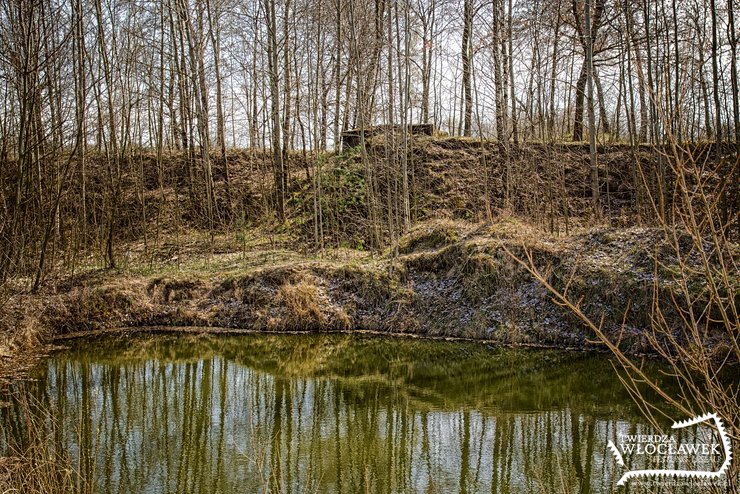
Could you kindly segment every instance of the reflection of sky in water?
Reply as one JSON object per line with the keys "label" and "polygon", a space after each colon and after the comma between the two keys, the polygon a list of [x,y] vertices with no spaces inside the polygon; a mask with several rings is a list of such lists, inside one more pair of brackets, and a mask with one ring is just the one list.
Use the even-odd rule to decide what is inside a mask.
{"label": "reflection of sky in water", "polygon": [[[309,338],[323,351],[295,353],[298,371],[274,365],[292,357],[279,354],[284,349],[252,344],[257,340],[223,339],[202,358],[173,358],[161,349],[188,344],[170,339],[134,357],[114,346],[100,358],[81,349],[51,358],[38,383],[45,387],[54,409],[65,418],[63,441],[75,457],[81,450],[93,452],[91,462],[82,462],[83,471],[94,472],[97,493],[187,492],[191,493],[280,491],[297,492],[611,492],[619,475],[605,443],[619,433],[635,433],[643,430],[618,385],[607,389],[591,375],[596,370],[610,376],[611,367],[602,356],[555,359],[542,368],[542,354],[517,351],[513,356],[525,373],[501,374],[487,381],[492,369],[477,369],[482,348],[459,345],[438,359],[433,346],[400,348],[408,354],[401,373],[392,373],[385,357],[386,347],[375,353],[375,343],[328,336]],[[345,359],[347,370],[320,363],[306,371],[298,360],[326,353]],[[534,379],[540,385],[563,388],[541,396],[535,389],[514,389]],[[464,387],[472,381],[485,388],[466,393]],[[425,366],[413,365],[419,353],[424,353]],[[193,352],[201,352],[203,341],[195,341]],[[516,396],[516,406],[507,406],[506,398]],[[513,358],[506,351],[489,358]],[[590,370],[579,378],[566,374]],[[469,395],[475,395],[476,404],[465,403]],[[367,373],[355,372],[359,361]],[[560,374],[553,382],[544,377],[551,374]],[[490,402],[477,403],[486,394]],[[597,406],[586,401],[598,398]],[[454,386],[463,380],[463,390]]]}

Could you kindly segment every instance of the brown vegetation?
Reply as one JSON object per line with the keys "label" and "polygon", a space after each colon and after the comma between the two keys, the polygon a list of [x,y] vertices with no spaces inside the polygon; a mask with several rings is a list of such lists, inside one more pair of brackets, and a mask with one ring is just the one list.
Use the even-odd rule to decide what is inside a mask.
{"label": "brown vegetation", "polygon": [[[506,254],[506,249],[520,253],[529,248],[538,266],[554,266],[549,279],[557,286],[567,286],[569,295],[584,300],[583,311],[593,317],[603,317],[603,333],[620,337],[625,353],[653,353],[648,330],[654,286],[660,287],[659,298],[669,302],[676,289],[667,273],[678,268],[680,259],[662,255],[663,273],[654,271],[655,254],[671,248],[659,229],[646,228],[589,230],[569,237],[551,236],[511,218],[489,225],[446,220],[421,224],[400,240],[399,255],[376,256],[336,250],[332,258],[299,257],[285,261],[274,251],[240,253],[238,242],[232,242],[232,251],[211,255],[205,265],[197,256],[166,262],[147,272],[147,253],[120,272],[93,271],[59,280],[60,291],[44,290],[40,295],[17,295],[12,302],[19,314],[31,303],[38,309],[25,313],[24,323],[35,330],[37,338],[125,326],[192,326],[277,331],[302,330],[360,330],[471,338],[513,344],[599,348],[590,342],[592,335],[573,317],[561,310],[533,277]],[[724,338],[707,341],[707,351],[729,344]],[[679,313],[666,311],[665,320],[680,323]],[[703,279],[697,275],[689,285],[700,292]],[[14,327],[6,325],[4,335],[16,335]],[[626,310],[630,325],[622,325]],[[249,265],[254,256],[259,265]]]}

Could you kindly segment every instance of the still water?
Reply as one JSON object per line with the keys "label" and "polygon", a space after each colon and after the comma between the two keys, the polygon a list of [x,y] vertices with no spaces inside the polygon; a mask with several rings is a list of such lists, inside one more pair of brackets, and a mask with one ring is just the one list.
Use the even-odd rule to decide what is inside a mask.
{"label": "still water", "polygon": [[[619,475],[606,444],[619,433],[638,433],[644,421],[619,382],[607,356],[568,352],[492,348],[476,344],[346,335],[138,335],[79,340],[47,359],[23,390],[59,421],[50,439],[55,447],[68,452],[83,475],[93,481],[95,493],[399,492],[448,493],[612,492]],[[1,445],[23,436],[24,422],[13,406],[0,409]]]}

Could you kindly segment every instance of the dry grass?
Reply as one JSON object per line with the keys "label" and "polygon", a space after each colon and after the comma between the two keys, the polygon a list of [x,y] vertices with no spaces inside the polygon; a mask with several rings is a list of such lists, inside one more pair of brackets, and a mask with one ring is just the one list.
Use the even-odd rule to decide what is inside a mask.
{"label": "dry grass", "polygon": [[38,357],[43,354],[44,344],[48,336],[47,328],[40,321],[43,305],[42,300],[32,297],[5,292],[7,296],[0,307],[0,386],[3,379],[21,376],[36,363]]}
{"label": "dry grass", "polygon": [[288,326],[300,329],[308,329],[316,327],[321,327],[325,324],[327,319],[322,310],[322,302],[320,299],[320,292],[318,287],[305,281],[302,281],[295,284],[291,283],[287,283],[281,286],[277,293],[275,300],[283,309],[284,319],[280,322]]}
{"label": "dry grass", "polygon": [[23,428],[20,432],[24,437],[21,441],[18,437],[6,435],[9,456],[0,457],[0,492],[7,494],[84,494],[93,493],[92,478],[93,467],[84,476],[75,466],[68,452],[54,447],[52,442],[60,427],[58,419],[50,408],[41,405],[33,401],[29,394],[21,391],[16,396],[13,413],[17,413]]}
{"label": "dry grass", "polygon": [[406,254],[418,251],[425,250],[438,249],[459,241],[464,234],[472,230],[472,226],[463,221],[441,220],[435,220],[418,225],[408,233],[401,238],[399,242],[399,253]]}
{"label": "dry grass", "polygon": [[275,329],[312,330],[340,329],[347,329],[352,326],[352,322],[342,307],[332,301],[326,290],[322,287],[319,279],[306,273],[300,273],[298,282],[287,281],[280,286],[274,298],[273,309],[267,323],[268,328]]}

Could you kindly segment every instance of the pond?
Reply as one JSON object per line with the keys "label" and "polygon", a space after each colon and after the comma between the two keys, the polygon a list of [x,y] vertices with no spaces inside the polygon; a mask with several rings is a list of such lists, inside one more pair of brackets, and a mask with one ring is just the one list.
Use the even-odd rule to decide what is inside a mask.
{"label": "pond", "polygon": [[[76,340],[47,359],[19,393],[33,397],[34,408],[47,411],[54,450],[67,451],[79,472],[101,493],[389,492],[480,492],[513,493],[548,492],[614,492],[619,474],[606,444],[618,434],[643,431],[644,420],[619,382],[607,355],[557,351],[493,348],[481,344],[336,334],[262,335],[160,335],[141,334]],[[10,442],[22,443],[26,421],[16,406],[0,408],[0,450]]]}

